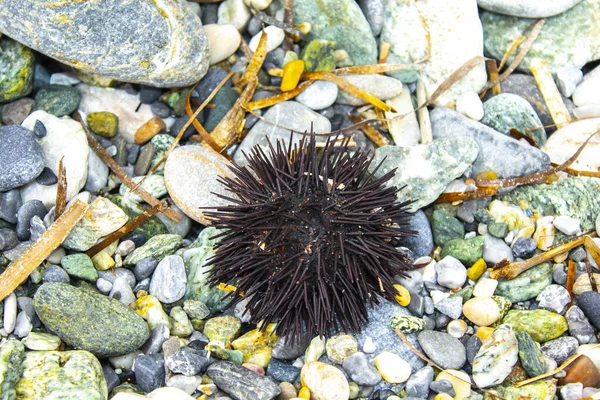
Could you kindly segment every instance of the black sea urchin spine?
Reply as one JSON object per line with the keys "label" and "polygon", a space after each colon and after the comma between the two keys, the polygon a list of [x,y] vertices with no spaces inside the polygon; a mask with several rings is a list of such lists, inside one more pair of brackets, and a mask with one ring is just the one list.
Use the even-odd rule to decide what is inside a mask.
{"label": "black sea urchin spine", "polygon": [[231,197],[225,197],[231,204],[206,213],[216,227],[224,230],[214,256],[209,262],[212,266],[209,278],[210,284],[229,283],[237,288],[231,295],[230,307],[244,298],[248,299],[246,307],[253,322],[277,322],[277,333],[283,335],[326,335],[337,330],[358,331],[368,318],[368,306],[377,302],[376,293],[393,300],[396,293],[393,278],[412,268],[408,258],[396,249],[398,239],[412,233],[406,229],[407,203],[398,203],[396,195],[399,189],[385,184],[394,175],[393,171],[377,179],[369,168],[373,158],[361,151],[349,153],[347,139],[339,148],[329,139],[321,152],[317,147],[314,134],[297,145],[269,144],[268,155],[258,145],[247,155],[248,167],[232,166],[234,178],[220,178],[220,182],[231,192]]}

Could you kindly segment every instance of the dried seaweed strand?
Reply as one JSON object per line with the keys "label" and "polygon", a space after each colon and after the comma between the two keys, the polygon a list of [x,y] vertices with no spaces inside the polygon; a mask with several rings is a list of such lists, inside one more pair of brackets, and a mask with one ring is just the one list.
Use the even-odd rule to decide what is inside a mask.
{"label": "dried seaweed strand", "polygon": [[78,221],[82,218],[89,206],[80,200],[76,199],[70,207],[41,235],[39,239],[32,244],[26,251],[7,267],[6,271],[0,276],[0,300],[4,299],[24,281],[31,273],[38,266],[64,241]]}
{"label": "dried seaweed strand", "polygon": [[586,235],[584,240],[584,244],[586,248],[589,252],[594,260],[599,266],[600,264],[600,248],[592,238],[591,235]]}
{"label": "dried seaweed strand", "polygon": [[515,128],[511,128],[509,132],[510,136],[517,140],[523,139],[527,141],[530,145],[534,147],[539,148],[539,146],[537,142],[533,136],[532,137],[531,131],[537,129],[544,129],[540,127],[541,128],[536,128],[532,129],[528,128],[526,131],[526,134],[524,134]]}
{"label": "dried seaweed strand", "polygon": [[562,97],[554,80],[551,72],[545,60],[538,58],[533,58],[529,68],[533,75],[554,123],[558,126],[561,126],[568,123],[572,120],[570,113],[563,101]]}
{"label": "dried seaweed strand", "polygon": [[[380,147],[385,146],[389,144],[389,140],[382,135],[379,131],[369,124],[366,124],[361,127],[361,129],[365,134],[376,146]],[[348,114],[350,120],[354,123],[360,122],[364,120],[360,115]]]}
{"label": "dried seaweed strand", "polygon": [[384,64],[387,60],[391,46],[392,45],[388,42],[383,42],[383,40],[380,44],[380,51],[378,61],[379,64]]}
{"label": "dried seaweed strand", "polygon": [[515,52],[518,47],[526,38],[526,37],[522,35],[513,40],[513,41],[505,53],[499,65],[498,66],[498,70],[501,70],[506,64],[511,55]]}
{"label": "dried seaweed strand", "polygon": [[[486,64],[490,81],[497,79],[499,75],[498,68],[496,60],[492,59],[486,60]],[[492,94],[495,95],[501,94],[501,87],[499,83],[498,83],[492,87]],[[480,93],[480,98],[483,99],[487,93],[487,90]]]}
{"label": "dried seaweed strand", "polygon": [[473,190],[462,192],[451,192],[443,193],[436,199],[435,203],[446,203],[466,200],[471,199],[490,197],[496,194],[499,188],[490,186],[492,187],[483,187],[477,188]]}
{"label": "dried seaweed strand", "polygon": [[498,78],[488,82],[484,87],[481,92],[486,91],[494,86],[499,83],[503,81],[515,70],[525,57],[531,48],[535,40],[539,34],[543,26],[545,19],[541,19],[534,23],[533,28],[526,40],[523,44],[519,52],[513,61],[510,65]]}
{"label": "dried seaweed strand", "polygon": [[56,204],[55,209],[54,218],[57,219],[61,216],[65,209],[67,201],[66,202],[67,192],[67,186],[66,169],[63,162],[64,156],[59,160],[58,171],[58,176],[56,200]]}
{"label": "dried seaweed strand", "polygon": [[249,7],[252,14],[259,19],[265,24],[275,26],[281,29],[286,33],[292,36],[294,39],[301,40],[305,39],[307,37],[301,31],[292,24],[280,21],[255,8],[254,6]]}
{"label": "dried seaweed strand", "polygon": [[161,201],[160,203],[142,212],[133,219],[113,233],[106,237],[99,243],[90,248],[86,253],[89,257],[92,257],[116,241],[117,241],[138,227],[149,218],[158,213],[162,212],[168,208],[169,204],[165,201]]}
{"label": "dried seaweed strand", "polygon": [[592,268],[588,258],[586,256],[584,259],[584,263],[586,271],[586,273],[588,276],[592,290],[594,290],[598,293],[599,289],[593,274]]}
{"label": "dried seaweed strand", "polygon": [[[152,206],[155,206],[161,202],[148,192],[141,188],[136,188],[136,184],[123,170],[118,164],[106,151],[98,141],[91,133],[83,121],[81,114],[76,110],[72,115],[74,119],[80,122],[86,134],[89,146],[119,179],[134,193],[141,197],[144,201]],[[171,208],[169,208],[163,212],[167,217],[176,222],[180,222],[182,218],[180,214]]]}
{"label": "dried seaweed strand", "polygon": [[[293,26],[293,0],[284,0],[284,23],[288,26]],[[293,47],[294,35],[286,31],[285,32],[284,51],[291,51]]]}
{"label": "dried seaweed strand", "polygon": [[248,110],[256,110],[272,106],[281,102],[289,100],[295,97],[303,91],[315,81],[305,81],[300,84],[294,89],[289,91],[283,92],[276,95],[254,101],[249,102],[243,105]]}
{"label": "dried seaweed strand", "polygon": [[263,27],[261,36],[258,43],[256,51],[252,57],[249,64],[244,73],[240,79],[236,84],[237,87],[243,87],[249,83],[251,79],[256,78],[264,62],[267,52],[267,34]]}
{"label": "dried seaweed strand", "polygon": [[428,144],[433,141],[432,134],[432,129],[428,111],[427,107],[423,107],[427,100],[427,96],[425,86],[422,79],[418,78],[416,85],[417,103],[419,105],[417,113],[419,122],[420,132],[420,144]]}
{"label": "dried seaweed strand", "polygon": [[576,263],[573,261],[569,259],[568,261],[567,274],[567,278],[566,282],[565,287],[569,294],[571,299],[570,304],[572,304],[573,300],[573,288],[575,280],[576,274]]}

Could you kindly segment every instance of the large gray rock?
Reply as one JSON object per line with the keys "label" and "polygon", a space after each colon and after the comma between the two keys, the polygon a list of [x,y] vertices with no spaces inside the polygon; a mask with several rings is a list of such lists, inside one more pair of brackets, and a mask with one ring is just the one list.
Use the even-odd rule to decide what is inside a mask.
{"label": "large gray rock", "polygon": [[415,211],[433,202],[445,189],[450,182],[464,173],[477,157],[479,151],[476,141],[468,137],[459,137],[435,141],[427,145],[419,145],[411,147],[404,147],[388,145],[377,149],[372,166],[377,166],[380,162],[384,162],[376,173],[377,178],[396,168],[395,174],[388,183],[399,188],[406,185],[404,189],[398,193],[399,201],[410,200],[414,201],[410,206],[411,210]]}
{"label": "large gray rock", "polygon": [[140,0],[119,0],[73,1],[56,2],[51,0],[5,0],[0,8],[0,31],[24,44],[83,72],[99,74],[123,81],[135,82],[164,87],[186,86],[196,82],[207,72],[209,59],[209,44],[202,28],[201,20],[179,0],[144,1]]}
{"label": "large gray rock", "polygon": [[544,18],[560,14],[577,4],[582,0],[556,0],[552,1],[542,0],[478,0],[478,6],[487,10],[502,14],[527,18]]}
{"label": "large gray rock", "polygon": [[479,146],[479,154],[467,176],[472,177],[483,171],[494,171],[499,178],[517,177],[546,170],[550,167],[549,156],[540,150],[516,140],[468,118],[459,113],[443,107],[437,107],[430,113],[434,142],[440,139],[464,136],[468,136],[474,139]]}
{"label": "large gray rock", "polygon": [[14,125],[0,127],[0,172],[0,192],[5,192],[28,183],[35,179],[43,170],[45,162],[44,152],[33,133],[27,129]]}

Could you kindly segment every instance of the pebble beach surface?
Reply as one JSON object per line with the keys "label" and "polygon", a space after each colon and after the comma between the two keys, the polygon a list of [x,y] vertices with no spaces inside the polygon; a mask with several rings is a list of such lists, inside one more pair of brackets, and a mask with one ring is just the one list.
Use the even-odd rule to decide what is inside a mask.
{"label": "pebble beach surface", "polygon": [[[600,269],[600,135],[592,137],[568,169],[546,171],[569,160],[600,127],[600,0],[517,1],[513,0],[293,0],[226,0],[215,2],[123,0],[69,1],[49,4],[35,0],[0,1],[0,293],[12,269],[45,245],[66,213],[85,203],[85,212],[47,256],[30,267],[25,280],[8,291],[0,306],[0,399],[331,400],[362,399],[461,400],[505,399],[568,400],[600,398]],[[400,248],[419,267],[395,278],[396,302],[378,298],[361,330],[299,340],[277,336],[273,320],[257,327],[243,302],[227,309],[228,285],[211,286],[207,280],[218,235],[204,209],[228,204],[219,177],[231,177],[231,164],[246,165],[245,153],[258,146],[266,151],[277,140],[298,142],[311,129],[320,135],[340,131],[351,139],[349,149],[373,152],[376,178],[396,169],[390,184],[401,188],[398,201],[411,201],[409,227],[415,234],[402,239]],[[267,52],[252,79],[242,78],[255,53]],[[487,86],[495,74],[482,56],[502,63],[500,84]],[[529,265],[515,276],[497,273],[505,265]],[[491,187],[482,180],[496,182],[491,191],[471,197],[460,194]],[[281,93],[288,93],[263,107],[249,107]],[[191,114],[206,102],[206,106],[184,130]],[[377,64],[406,64],[401,68],[376,68]],[[366,128],[354,123],[380,118]],[[106,237],[118,238],[97,250]],[[161,200],[171,207],[155,212]],[[512,73],[501,75],[516,60]]]}

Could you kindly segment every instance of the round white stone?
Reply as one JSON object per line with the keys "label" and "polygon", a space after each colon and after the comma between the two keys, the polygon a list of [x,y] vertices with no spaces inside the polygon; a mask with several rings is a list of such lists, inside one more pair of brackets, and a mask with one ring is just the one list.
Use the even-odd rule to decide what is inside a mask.
{"label": "round white stone", "polygon": [[216,64],[226,59],[236,52],[239,47],[241,40],[241,35],[234,25],[230,24],[226,24],[222,25],[218,24],[210,24],[204,26],[204,30],[210,45],[210,65]]}
{"label": "round white stone", "polygon": [[366,336],[365,339],[363,346],[363,352],[367,354],[369,354],[374,353],[377,349],[377,347],[373,340],[370,336]]}
{"label": "round white stone", "polygon": [[464,266],[459,260],[451,256],[446,256],[435,265],[435,269],[437,273],[437,283],[442,286],[451,289],[459,288],[463,286],[467,278],[466,268]]}
{"label": "round white stone", "polygon": [[390,383],[402,383],[408,380],[412,372],[410,364],[406,361],[396,354],[389,351],[385,351],[375,356],[374,362],[377,369],[383,378],[385,380]]}
{"label": "round white stone", "polygon": [[311,395],[311,399],[318,400],[347,400],[350,394],[349,385],[345,377],[341,371],[335,367],[318,361],[306,363],[302,368],[301,373],[301,379],[302,385],[307,387],[310,391]]}
{"label": "round white stone", "polygon": [[460,95],[459,96],[456,101],[456,111],[457,111],[471,119],[478,121],[482,119],[484,115],[483,105],[481,100],[478,94],[472,91],[468,91],[470,92],[465,92]]}
{"label": "round white stone", "polygon": [[593,104],[600,104],[600,99],[598,94],[600,90],[600,73],[595,73],[594,75],[588,78],[586,77],[577,87],[573,93],[572,98],[575,105],[580,106],[588,105]]}
{"label": "round white stone", "polygon": [[243,0],[226,0],[218,7],[218,24],[221,25],[229,24],[234,25],[239,32],[244,29],[251,17],[251,13]]}
{"label": "round white stone", "polygon": [[8,334],[12,333],[14,329],[16,324],[17,314],[17,299],[15,294],[11,292],[11,294],[6,297],[4,301],[3,324],[3,330]]}
{"label": "round white stone", "polygon": [[[267,44],[266,42],[267,53],[275,49],[280,46],[285,38],[285,33],[282,29],[275,26],[268,26],[264,29],[267,36]],[[249,47],[252,52],[256,52],[259,42],[263,32],[261,31],[252,38],[249,43]]]}
{"label": "round white stone", "polygon": [[[84,186],[87,178],[88,168],[88,154],[90,150],[87,143],[87,138],[81,124],[68,117],[58,118],[44,111],[40,110],[29,115],[21,125],[32,131],[37,120],[43,123],[47,131],[47,135],[39,140],[46,158],[45,166],[50,169],[58,176],[58,168],[60,160],[63,159],[63,166],[65,167],[67,183],[67,191],[66,195],[67,201],[76,195]],[[23,202],[35,199],[42,201],[47,208],[54,206],[56,201],[57,185],[41,185],[34,181],[21,188],[21,194]]]}
{"label": "round white stone", "polygon": [[338,95],[338,88],[335,83],[327,81],[315,81],[310,85],[295,98],[295,100],[313,110],[321,110],[329,107],[333,105]]}
{"label": "round white stone", "polygon": [[556,82],[560,92],[563,96],[567,97],[571,97],[575,90],[577,86],[583,78],[583,72],[578,68],[571,67],[569,68],[563,68],[558,69],[556,73]]}

